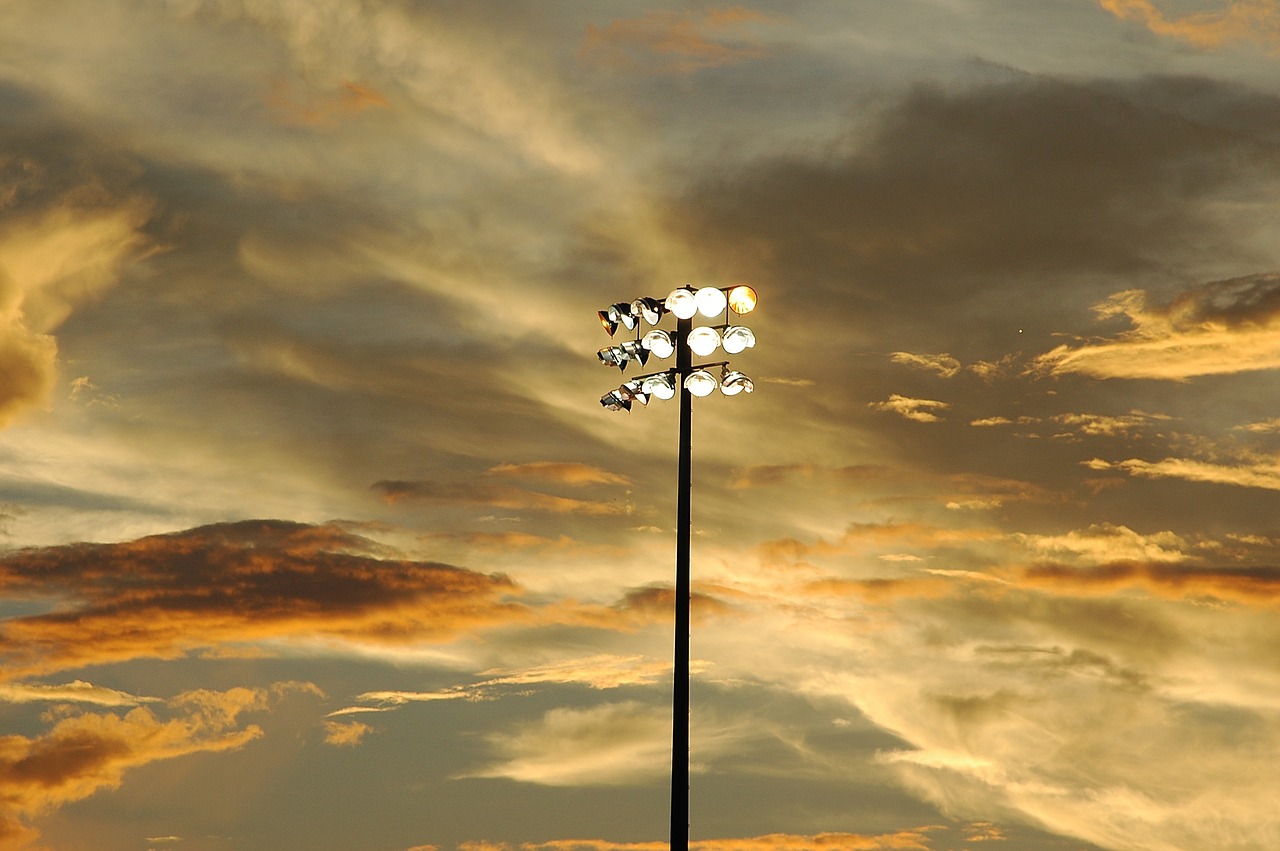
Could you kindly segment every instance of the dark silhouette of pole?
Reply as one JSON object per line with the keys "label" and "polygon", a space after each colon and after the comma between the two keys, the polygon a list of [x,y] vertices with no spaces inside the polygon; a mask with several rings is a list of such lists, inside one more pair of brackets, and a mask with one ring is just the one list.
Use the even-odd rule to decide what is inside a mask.
{"label": "dark silhouette of pole", "polygon": [[692,354],[686,341],[692,326],[692,319],[678,319],[676,347],[677,354],[676,369],[680,382],[680,413],[677,505],[677,538],[676,551],[673,702],[670,838],[670,851],[687,851],[689,838],[689,731],[690,711],[689,688],[690,628],[691,441],[692,396],[685,382],[692,371]]}

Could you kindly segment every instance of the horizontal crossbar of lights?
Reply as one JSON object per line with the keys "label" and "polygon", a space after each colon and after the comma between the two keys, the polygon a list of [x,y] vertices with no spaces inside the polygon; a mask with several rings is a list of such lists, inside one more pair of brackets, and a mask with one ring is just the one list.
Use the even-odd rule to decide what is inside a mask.
{"label": "horizontal crossbar of lights", "polygon": [[[685,286],[674,290],[663,300],[648,297],[613,304],[597,313],[602,326],[612,338],[620,328],[635,332],[635,338],[599,350],[596,355],[602,364],[617,367],[622,373],[633,361],[644,367],[652,356],[662,360],[671,357],[681,345],[686,345],[694,356],[705,357],[720,349],[729,354],[737,354],[755,346],[756,338],[751,328],[729,321],[730,314],[743,315],[753,311],[758,301],[755,289],[745,284],[724,288]],[[688,367],[683,377],[677,368],[632,378],[600,398],[601,405],[609,410],[630,410],[634,401],[646,406],[650,398],[669,399],[674,397],[682,382],[692,396],[705,397],[719,387],[724,396],[754,392],[754,383],[745,374],[730,368],[728,361]],[[676,332],[656,327],[668,313],[682,322]],[[720,323],[693,327],[687,322],[699,314],[708,318],[724,317]],[[721,368],[718,375],[711,372],[717,367]]]}

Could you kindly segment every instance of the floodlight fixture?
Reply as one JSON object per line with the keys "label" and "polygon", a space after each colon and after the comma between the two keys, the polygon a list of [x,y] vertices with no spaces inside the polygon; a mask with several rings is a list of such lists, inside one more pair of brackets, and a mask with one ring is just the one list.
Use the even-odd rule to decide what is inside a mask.
{"label": "floodlight fixture", "polygon": [[614,411],[623,410],[630,411],[632,404],[630,398],[625,398],[615,390],[607,393],[600,398],[600,404],[607,410]]}
{"label": "floodlight fixture", "polygon": [[598,350],[597,355],[602,364],[609,366],[616,366],[622,369],[625,365],[627,358],[625,353],[620,346],[611,346]]}
{"label": "floodlight fixture", "polygon": [[751,312],[756,306],[758,299],[756,291],[748,285],[738,285],[729,289],[727,293],[727,302],[730,309],[735,313],[741,315]]}
{"label": "floodlight fixture", "polygon": [[667,297],[664,303],[666,310],[674,314],[680,320],[693,318],[698,309],[695,297],[695,292],[691,286],[687,285],[673,290]]}
{"label": "floodlight fixture", "polygon": [[720,344],[720,336],[714,327],[707,326],[701,326],[691,330],[687,336],[687,344],[694,354],[704,357],[711,354]]}
{"label": "floodlight fixture", "polygon": [[729,325],[723,333],[721,344],[727,354],[737,354],[748,348],[754,347],[756,341],[754,333],[745,326]]}
{"label": "floodlight fixture", "polygon": [[695,397],[705,397],[709,395],[716,389],[717,383],[716,379],[706,369],[699,369],[690,373],[684,380],[684,387]]}
{"label": "floodlight fixture", "polygon": [[722,369],[720,388],[723,394],[727,396],[733,396],[744,392],[749,394],[753,392],[754,385],[751,379],[738,370],[730,370],[726,364]]}
{"label": "floodlight fixture", "polygon": [[634,300],[631,304],[631,311],[633,315],[640,317],[651,326],[656,326],[666,311],[665,305],[656,298],[643,297]]}
{"label": "floodlight fixture", "polygon": [[675,350],[675,342],[671,333],[665,330],[655,329],[650,331],[641,338],[641,344],[655,356],[661,358],[671,357]]}
{"label": "floodlight fixture", "polygon": [[727,303],[726,294],[720,288],[707,286],[698,289],[695,294],[695,302],[697,311],[705,317],[712,318],[724,313]]}
{"label": "floodlight fixture", "polygon": [[676,387],[674,377],[669,373],[660,373],[645,377],[641,385],[642,392],[656,397],[661,400],[668,400],[674,397],[676,393]]}
{"label": "floodlight fixture", "polygon": [[640,402],[643,406],[647,406],[649,402],[649,393],[643,390],[643,383],[641,379],[637,378],[630,380],[619,387],[617,392],[625,398]]}
{"label": "floodlight fixture", "polygon": [[642,345],[640,341],[636,340],[632,340],[622,343],[620,347],[629,361],[634,360],[638,361],[642,366],[646,364],[650,354],[650,350]]}

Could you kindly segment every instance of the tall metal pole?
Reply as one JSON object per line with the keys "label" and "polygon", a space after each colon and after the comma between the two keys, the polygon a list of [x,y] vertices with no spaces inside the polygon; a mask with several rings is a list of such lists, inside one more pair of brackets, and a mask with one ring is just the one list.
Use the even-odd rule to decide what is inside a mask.
{"label": "tall metal pole", "polygon": [[670,851],[687,851],[689,831],[689,731],[690,711],[689,688],[690,622],[691,442],[692,395],[685,382],[692,371],[692,353],[685,341],[692,327],[692,319],[678,319],[676,348],[677,354],[676,368],[680,381],[680,414],[677,504],[677,528],[675,594],[675,619],[670,836]]}

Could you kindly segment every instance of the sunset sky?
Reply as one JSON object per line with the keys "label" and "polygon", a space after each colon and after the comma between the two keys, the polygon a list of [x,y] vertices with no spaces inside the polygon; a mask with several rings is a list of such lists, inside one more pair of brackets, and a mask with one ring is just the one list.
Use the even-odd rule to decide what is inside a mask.
{"label": "sunset sky", "polygon": [[597,401],[621,379],[598,361],[600,307],[684,285],[755,286],[757,347],[733,358],[756,392],[694,402],[691,839],[703,851],[1275,851],[1280,836],[1280,0],[821,0],[744,4],[467,0],[0,0],[0,850],[129,851],[661,851],[667,839],[678,402],[609,413]]}

